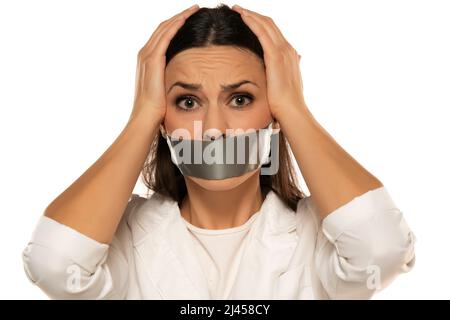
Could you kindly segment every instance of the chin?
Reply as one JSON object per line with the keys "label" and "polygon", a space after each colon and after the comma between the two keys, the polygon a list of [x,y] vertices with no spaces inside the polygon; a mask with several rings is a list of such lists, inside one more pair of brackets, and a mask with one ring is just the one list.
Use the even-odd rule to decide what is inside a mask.
{"label": "chin", "polygon": [[198,185],[204,189],[211,191],[226,191],[237,187],[253,176],[259,172],[259,168],[255,170],[247,173],[243,175],[224,179],[216,180],[211,180],[194,177],[186,176],[186,179],[193,182]]}

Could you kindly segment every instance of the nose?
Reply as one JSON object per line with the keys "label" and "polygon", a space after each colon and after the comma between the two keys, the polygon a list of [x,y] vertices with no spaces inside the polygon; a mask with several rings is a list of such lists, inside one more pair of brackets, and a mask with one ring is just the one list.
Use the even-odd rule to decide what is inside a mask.
{"label": "nose", "polygon": [[214,140],[224,138],[227,127],[227,123],[225,117],[223,113],[220,109],[220,106],[214,105],[210,105],[205,115],[203,122],[203,127],[202,129],[204,134],[203,135],[205,140]]}

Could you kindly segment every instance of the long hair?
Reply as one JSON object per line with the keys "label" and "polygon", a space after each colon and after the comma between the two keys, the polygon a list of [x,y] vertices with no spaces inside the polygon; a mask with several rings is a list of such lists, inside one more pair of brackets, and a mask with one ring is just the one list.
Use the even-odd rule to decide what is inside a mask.
{"label": "long hair", "polygon": [[[264,65],[264,58],[263,49],[257,37],[244,22],[239,14],[224,4],[220,4],[215,8],[201,8],[188,18],[172,39],[166,51],[166,66],[174,56],[184,50],[196,47],[206,47],[210,45],[225,45],[251,51],[259,57]],[[159,131],[152,143],[149,155],[144,164],[142,172],[143,181],[149,191],[157,192],[174,200],[180,205],[187,192],[184,176],[171,160],[170,151],[165,140]],[[298,181],[289,152],[289,145],[287,140],[280,129],[279,142],[279,171],[274,175],[260,175],[260,185],[262,190],[273,190],[289,208],[295,210],[298,201],[306,196],[298,187]]]}

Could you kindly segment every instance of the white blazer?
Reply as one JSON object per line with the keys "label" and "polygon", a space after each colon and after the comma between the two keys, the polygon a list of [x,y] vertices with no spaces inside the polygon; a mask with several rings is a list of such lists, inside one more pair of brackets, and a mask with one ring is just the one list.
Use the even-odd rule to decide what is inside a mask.
{"label": "white blazer", "polygon": [[[334,211],[321,222],[310,196],[300,200],[295,211],[286,206],[275,192],[269,191],[260,210],[261,214],[254,222],[248,234],[249,239],[229,299],[366,299],[385,287],[400,273],[409,271],[415,263],[414,247],[415,237],[405,221],[402,212],[397,208],[385,187],[380,187],[355,198]],[[23,261],[27,277],[42,289],[50,298],[61,299],[210,299],[206,277],[203,273],[193,244],[176,202],[154,192],[148,199],[132,194],[111,245],[102,244],[80,233],[45,216],[41,217],[29,243],[23,252]]]}

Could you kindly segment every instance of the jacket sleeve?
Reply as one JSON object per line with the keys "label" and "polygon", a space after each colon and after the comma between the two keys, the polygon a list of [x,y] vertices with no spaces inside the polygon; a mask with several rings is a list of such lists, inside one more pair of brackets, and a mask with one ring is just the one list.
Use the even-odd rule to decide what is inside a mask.
{"label": "jacket sleeve", "polygon": [[[386,188],[383,186],[356,197],[327,216],[319,223],[315,254],[315,266],[322,284],[328,295],[332,299],[369,299],[378,291],[383,289],[398,275],[411,270],[415,262],[414,244],[417,239],[408,226],[402,214],[393,201]],[[309,200],[308,205],[317,213],[313,202]]]}
{"label": "jacket sleeve", "polygon": [[103,244],[81,233],[46,216],[41,216],[28,244],[22,253],[23,264],[26,275],[30,281],[39,287],[52,299],[123,299],[126,294],[128,282],[128,271],[130,250],[129,248],[132,244],[131,235],[125,218],[134,210],[139,202],[146,199],[133,194],[129,201],[117,230],[110,244]]}

